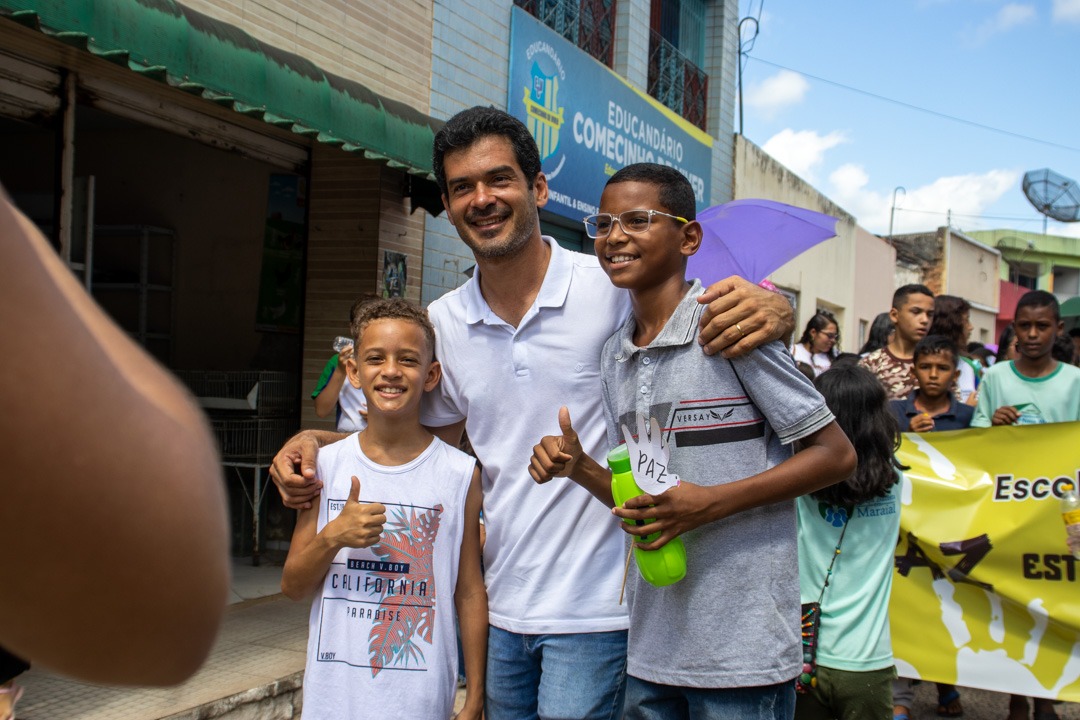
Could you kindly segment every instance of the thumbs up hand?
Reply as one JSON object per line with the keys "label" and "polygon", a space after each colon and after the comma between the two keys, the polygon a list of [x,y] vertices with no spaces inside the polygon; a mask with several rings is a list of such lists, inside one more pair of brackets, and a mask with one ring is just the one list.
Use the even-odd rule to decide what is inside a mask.
{"label": "thumbs up hand", "polygon": [[564,406],[559,409],[559,423],[561,435],[543,437],[538,445],[534,446],[529,468],[530,474],[537,483],[545,483],[554,477],[566,477],[572,475],[578,461],[583,453],[579,438],[572,425],[568,407]]}
{"label": "thumbs up hand", "polygon": [[360,480],[355,476],[351,476],[352,484],[349,495],[344,507],[336,518],[328,523],[325,529],[328,541],[337,548],[362,548],[371,546],[378,542],[383,526],[386,521],[385,508],[381,503],[364,504],[359,501],[360,489]]}

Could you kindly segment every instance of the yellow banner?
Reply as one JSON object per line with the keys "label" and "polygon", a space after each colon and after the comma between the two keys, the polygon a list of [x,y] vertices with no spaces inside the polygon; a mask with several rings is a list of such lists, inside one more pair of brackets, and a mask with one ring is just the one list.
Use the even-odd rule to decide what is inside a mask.
{"label": "yellow banner", "polygon": [[1080,422],[906,434],[898,458],[910,468],[903,491],[901,525],[890,611],[893,646],[899,675],[1018,694],[1080,702],[1080,563],[1068,551],[1059,497],[1064,482],[1080,487]]}

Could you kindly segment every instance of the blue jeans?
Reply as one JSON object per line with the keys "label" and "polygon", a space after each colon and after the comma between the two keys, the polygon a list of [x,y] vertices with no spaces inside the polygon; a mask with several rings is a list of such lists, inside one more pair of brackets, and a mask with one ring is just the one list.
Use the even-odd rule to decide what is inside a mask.
{"label": "blue jeans", "polygon": [[711,689],[661,685],[630,676],[627,682],[624,720],[680,720],[692,718],[698,720],[791,720],[794,714],[795,698],[794,681],[775,685],[756,687]]}
{"label": "blue jeans", "polygon": [[625,670],[627,643],[627,631],[568,634],[522,635],[491,626],[489,630],[486,687],[485,718],[491,720],[613,720],[620,716],[625,688]]}

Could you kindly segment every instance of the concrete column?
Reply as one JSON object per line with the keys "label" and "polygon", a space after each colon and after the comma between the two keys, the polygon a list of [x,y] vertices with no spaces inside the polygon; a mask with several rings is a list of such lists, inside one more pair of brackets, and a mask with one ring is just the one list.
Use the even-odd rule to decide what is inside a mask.
{"label": "concrete column", "polygon": [[706,20],[706,49],[704,70],[709,76],[707,132],[715,138],[713,150],[712,169],[711,204],[719,204],[733,199],[733,137],[735,126],[736,72],[738,57],[738,0],[715,0],[707,7]]}
{"label": "concrete column", "polygon": [[616,4],[615,45],[613,63],[613,70],[624,77],[630,84],[647,93],[649,49],[650,0],[619,0]]}

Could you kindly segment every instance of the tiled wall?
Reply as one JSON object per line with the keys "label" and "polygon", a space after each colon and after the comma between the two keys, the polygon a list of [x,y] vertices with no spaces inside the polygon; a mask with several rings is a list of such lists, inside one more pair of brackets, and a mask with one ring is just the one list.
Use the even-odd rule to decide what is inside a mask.
{"label": "tiled wall", "polygon": [[[492,105],[505,109],[507,97],[510,20],[512,4],[510,0],[435,0],[433,14],[431,115],[443,120],[463,109],[477,105]],[[425,305],[463,283],[468,278],[463,272],[475,263],[471,255],[444,214],[428,220],[424,253],[424,284],[421,300]]]}
{"label": "tiled wall", "polygon": [[362,83],[375,92],[406,103],[425,113],[429,107],[432,3],[425,0],[182,0],[186,6],[238,27],[256,38],[276,47],[305,57],[327,72]]}

